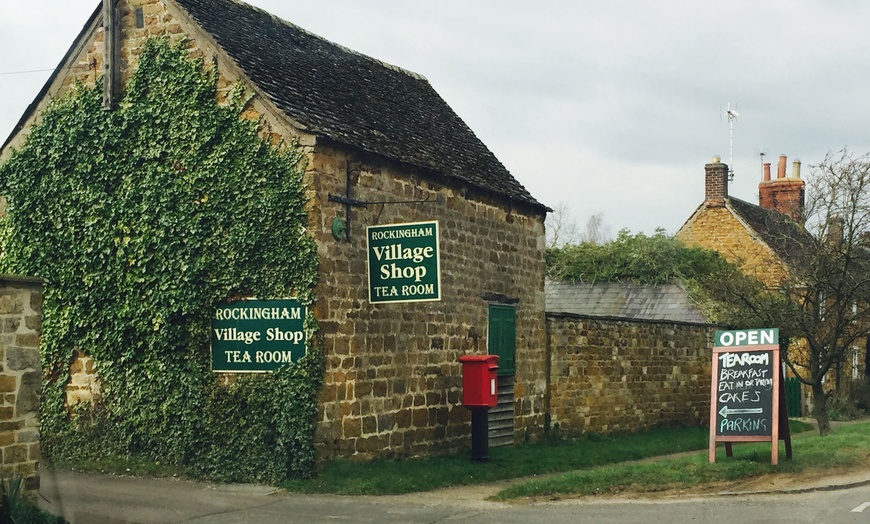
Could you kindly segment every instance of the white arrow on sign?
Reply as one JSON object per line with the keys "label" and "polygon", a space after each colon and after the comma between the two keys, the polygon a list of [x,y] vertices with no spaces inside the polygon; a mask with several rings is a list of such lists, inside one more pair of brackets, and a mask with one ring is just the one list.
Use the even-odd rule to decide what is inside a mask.
{"label": "white arrow on sign", "polygon": [[758,414],[763,413],[763,408],[735,408],[729,409],[726,404],[719,412],[720,415],[726,419],[729,414]]}

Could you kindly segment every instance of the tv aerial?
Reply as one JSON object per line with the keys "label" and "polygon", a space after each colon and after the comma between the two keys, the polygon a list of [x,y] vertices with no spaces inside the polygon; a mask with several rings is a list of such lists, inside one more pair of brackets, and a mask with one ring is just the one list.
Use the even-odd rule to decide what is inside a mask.
{"label": "tv aerial", "polygon": [[760,158],[761,172],[763,177],[764,171],[764,159],[767,154],[768,150],[767,146],[765,146],[760,148],[756,151]]}
{"label": "tv aerial", "polygon": [[728,176],[730,181],[733,181],[734,176],[733,163],[733,129],[734,121],[738,118],[739,114],[737,111],[737,105],[735,102],[733,110],[729,101],[726,108],[723,112],[720,105],[720,121],[722,116],[728,119],[730,135],[729,152],[729,172]]}

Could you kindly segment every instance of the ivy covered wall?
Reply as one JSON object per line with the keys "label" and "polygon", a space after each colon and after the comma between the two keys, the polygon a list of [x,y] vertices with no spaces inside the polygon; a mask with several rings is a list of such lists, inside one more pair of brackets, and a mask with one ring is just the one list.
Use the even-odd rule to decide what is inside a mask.
{"label": "ivy covered wall", "polygon": [[[210,368],[209,329],[215,305],[236,297],[281,298],[294,296],[311,305],[317,272],[316,248],[305,228],[304,159],[294,144],[270,145],[257,136],[257,123],[240,118],[248,100],[240,88],[225,103],[217,104],[217,68],[188,57],[183,43],[149,40],[116,111],[103,111],[101,90],[78,86],[68,95],[52,102],[22,148],[0,167],[0,189],[9,202],[3,225],[2,271],[47,278],[42,338],[43,384],[41,423],[43,453],[51,460],[111,456],[134,456],[185,466],[191,473],[227,481],[267,481],[310,474],[314,466],[313,430],[316,416],[316,395],[323,372],[323,356],[316,343],[314,318],[307,319],[309,347],[306,358],[273,374],[245,375],[221,385]],[[67,408],[64,401],[73,354],[78,349],[93,357],[101,385],[97,402]]]}

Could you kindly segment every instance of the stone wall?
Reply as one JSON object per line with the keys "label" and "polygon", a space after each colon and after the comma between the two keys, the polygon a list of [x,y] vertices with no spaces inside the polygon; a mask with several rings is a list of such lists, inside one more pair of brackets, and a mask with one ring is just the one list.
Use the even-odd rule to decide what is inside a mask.
{"label": "stone wall", "polygon": [[552,363],[551,368],[550,399],[551,423],[564,434],[571,435],[592,432],[634,431],[669,425],[705,425],[709,422],[711,362],[714,327],[705,325],[598,318],[573,315],[547,315],[547,324]]}
{"label": "stone wall", "polygon": [[2,398],[0,405],[0,453],[2,457],[1,478],[8,479],[15,475],[23,479],[25,490],[36,491],[39,487],[38,463],[41,457],[39,438],[39,403],[41,388],[41,363],[39,350],[42,303],[42,280],[0,275],[0,365],[0,391]]}
{"label": "stone wall", "polygon": [[65,387],[66,398],[65,402],[68,409],[72,410],[73,407],[80,402],[91,403],[99,399],[100,391],[100,382],[95,370],[95,363],[92,357],[80,349],[73,350],[72,361],[70,365],[70,381]]}

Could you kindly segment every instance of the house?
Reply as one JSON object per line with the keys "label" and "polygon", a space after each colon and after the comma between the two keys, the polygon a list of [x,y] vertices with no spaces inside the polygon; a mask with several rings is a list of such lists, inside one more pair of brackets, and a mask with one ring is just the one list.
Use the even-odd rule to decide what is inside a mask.
{"label": "house", "polygon": [[696,246],[717,251],[729,261],[740,264],[744,272],[755,276],[769,286],[776,286],[789,270],[789,264],[797,263],[795,258],[810,235],[803,227],[797,224],[804,201],[805,183],[800,177],[800,161],[793,162],[792,176],[786,177],[786,158],[783,154],[779,160],[777,177],[771,180],[769,163],[765,163],[765,175],[759,186],[759,206],[728,195],[728,166],[715,157],[712,163],[705,165],[705,200],[695,211],[676,233],[675,237],[690,246]]}
{"label": "house", "polygon": [[[243,117],[259,122],[259,134],[273,143],[296,139],[307,160],[307,229],[315,243],[320,265],[312,309],[326,362],[318,397],[314,441],[319,458],[418,455],[468,445],[471,418],[461,403],[460,355],[491,353],[500,355],[501,406],[507,413],[507,439],[541,434],[544,426],[547,364],[544,306],[544,221],[548,208],[534,198],[443,100],[424,77],[334,44],[264,11],[234,0],[107,0],[95,10],[53,74],[2,146],[2,160],[26,143],[30,127],[38,122],[50,99],[63,97],[77,81],[91,87],[102,78],[107,109],[115,108],[137,66],[139,53],[148,38],[186,39],[190,56],[215,61],[222,94],[239,83],[253,96]],[[435,231],[439,263],[426,268],[440,290],[422,300],[383,301],[396,289],[370,290],[371,227],[385,240],[421,224]],[[74,358],[67,400],[90,401],[99,377],[99,362],[91,363],[85,347]],[[404,269],[394,266],[386,274],[400,275]]]}
{"label": "house", "polygon": [[[758,187],[759,201],[758,206],[728,195],[728,167],[716,157],[705,168],[705,200],[677,232],[675,236],[690,246],[697,246],[717,251],[728,260],[739,265],[744,272],[754,276],[770,288],[776,289],[780,282],[801,263],[799,257],[807,245],[813,245],[815,241],[801,223],[805,194],[805,183],[800,176],[800,161],[793,161],[790,177],[786,174],[787,157],[781,154],[777,167],[777,175],[772,179],[770,162],[763,164],[763,175]],[[786,383],[790,414],[800,415],[807,393],[794,378]]]}
{"label": "house", "polygon": [[545,286],[548,336],[551,366],[548,404],[552,423],[562,434],[605,433],[616,431],[637,431],[660,427],[706,424],[709,416],[711,364],[713,333],[717,326],[711,324],[679,284],[645,286],[627,282],[597,283],[569,282],[547,279]]}

